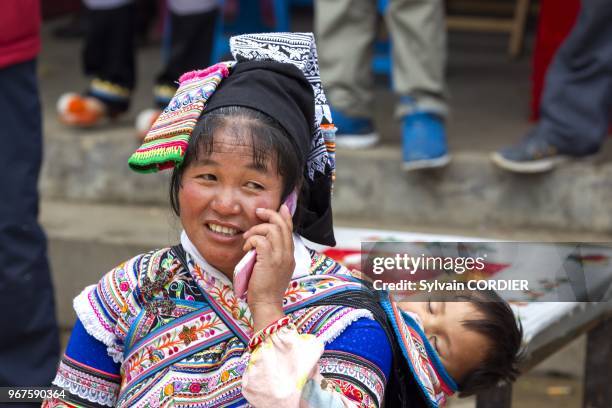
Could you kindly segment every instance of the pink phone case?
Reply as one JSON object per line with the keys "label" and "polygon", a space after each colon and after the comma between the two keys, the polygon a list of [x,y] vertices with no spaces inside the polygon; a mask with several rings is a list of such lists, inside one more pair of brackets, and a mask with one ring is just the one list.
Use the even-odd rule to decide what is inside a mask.
{"label": "pink phone case", "polygon": [[[253,249],[248,251],[236,266],[234,270],[234,277],[233,281],[234,287],[234,293],[236,297],[241,297],[245,296],[250,278],[256,261],[256,251]],[[295,213],[297,202],[297,195],[295,191],[293,191],[284,203],[288,206],[289,210],[292,215]]]}

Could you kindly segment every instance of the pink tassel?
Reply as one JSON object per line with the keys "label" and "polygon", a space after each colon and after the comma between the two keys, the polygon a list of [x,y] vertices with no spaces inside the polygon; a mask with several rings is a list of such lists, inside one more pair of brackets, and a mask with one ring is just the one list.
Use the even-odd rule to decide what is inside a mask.
{"label": "pink tassel", "polygon": [[225,63],[218,63],[214,65],[202,70],[196,70],[185,73],[179,78],[179,83],[181,84],[187,81],[200,78],[204,78],[220,70],[222,76],[226,78],[229,74],[229,71]]}

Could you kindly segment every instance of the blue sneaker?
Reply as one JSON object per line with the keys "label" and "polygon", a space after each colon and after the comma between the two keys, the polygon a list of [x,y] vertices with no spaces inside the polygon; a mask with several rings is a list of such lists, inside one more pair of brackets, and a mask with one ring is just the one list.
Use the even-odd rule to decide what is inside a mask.
{"label": "blue sneaker", "polygon": [[421,169],[442,167],[446,165],[450,162],[450,157],[447,146],[445,128],[443,120],[440,116],[429,112],[419,111],[404,116],[402,124],[402,137],[403,169],[409,171]]}
{"label": "blue sneaker", "polygon": [[332,110],[332,116],[334,124],[338,130],[336,134],[336,146],[341,148],[354,149],[365,149],[373,146],[378,142],[379,138],[378,134],[374,131],[373,122],[367,118],[350,117],[336,110]]}
{"label": "blue sneaker", "polygon": [[561,155],[556,147],[542,137],[532,132],[516,145],[503,148],[491,154],[491,158],[492,162],[501,168],[510,171],[520,173],[539,173],[551,171],[558,164],[567,160],[568,156]]}

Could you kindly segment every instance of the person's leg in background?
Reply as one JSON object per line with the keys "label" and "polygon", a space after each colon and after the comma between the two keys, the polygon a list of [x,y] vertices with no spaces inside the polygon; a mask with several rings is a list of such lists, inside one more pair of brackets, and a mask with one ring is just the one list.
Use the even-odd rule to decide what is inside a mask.
{"label": "person's leg in background", "polygon": [[168,50],[163,50],[164,58],[164,65],[160,74],[158,75],[154,89],[155,108],[146,110],[137,115],[136,126],[141,137],[145,135],[157,117],[170,101],[177,89],[177,81],[183,73],[197,69],[202,69],[211,65],[211,58],[214,40],[215,29],[219,13],[219,0],[167,0],[169,16],[167,22],[170,36]]}
{"label": "person's leg in background", "polygon": [[0,69],[0,142],[0,189],[2,196],[0,203],[0,311],[0,328],[0,386],[49,386],[55,373],[59,357],[59,339],[55,313],[54,294],[47,257],[47,244],[45,235],[38,221],[38,194],[37,187],[42,155],[42,129],[35,61],[29,61]]}
{"label": "person's leg in background", "polygon": [[447,164],[450,158],[448,154],[444,121],[448,113],[445,76],[447,48],[444,4],[442,0],[390,0],[385,16],[392,43],[392,70],[394,91],[400,95],[400,104],[397,109],[397,114],[402,120],[403,165],[406,170],[431,167],[439,167]]}
{"label": "person's leg in background", "polygon": [[547,73],[541,107],[541,117],[538,124],[520,143],[493,153],[492,158],[493,162],[506,170],[528,173],[549,171],[568,157],[582,157],[596,153],[600,148],[607,134],[612,110],[612,10],[612,3],[608,0],[583,0],[578,20],[567,38],[558,51]]}
{"label": "person's leg in background", "polygon": [[336,141],[338,147],[363,148],[371,146],[377,142],[378,137],[374,131],[372,116],[374,78],[371,68],[374,42],[376,37],[377,9],[376,0],[316,0],[315,5],[315,32],[317,37],[318,51],[322,81],[332,108],[332,117],[338,129]]}
{"label": "person's leg in background", "polygon": [[[157,79],[155,94],[155,99],[160,108],[164,108],[169,102],[177,88],[177,81],[183,73],[197,69],[202,69],[211,65],[211,59],[215,29],[219,12],[219,5],[218,0],[168,0],[170,32],[170,45],[163,68]],[[172,94],[157,91],[164,86],[171,88]]]}
{"label": "person's leg in background", "polygon": [[106,117],[116,117],[128,110],[132,91],[135,85],[135,7],[132,0],[83,0],[85,8],[86,33],[83,54],[83,68],[85,74],[93,78],[85,94],[71,93],[63,94],[58,103],[58,112],[62,121],[68,125],[85,126],[96,126]]}

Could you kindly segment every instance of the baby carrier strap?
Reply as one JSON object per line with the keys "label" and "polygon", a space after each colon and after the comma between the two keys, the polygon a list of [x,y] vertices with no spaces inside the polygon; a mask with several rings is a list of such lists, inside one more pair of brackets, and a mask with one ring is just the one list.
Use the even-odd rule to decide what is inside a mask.
{"label": "baby carrier strap", "polygon": [[188,270],[188,264],[186,254],[186,252],[181,244],[171,246],[171,250],[174,255],[178,258],[182,266],[187,270]]}
{"label": "baby carrier strap", "polygon": [[381,326],[385,332],[392,349],[393,360],[391,374],[386,386],[384,402],[385,407],[419,408],[428,406],[422,396],[422,393],[412,377],[400,350],[393,331],[386,314],[379,302],[378,295],[373,289],[370,283],[362,280],[363,290],[359,290],[335,294],[311,304],[310,306],[319,306],[332,305],[349,307],[357,309],[365,309],[371,312],[374,318]]}

